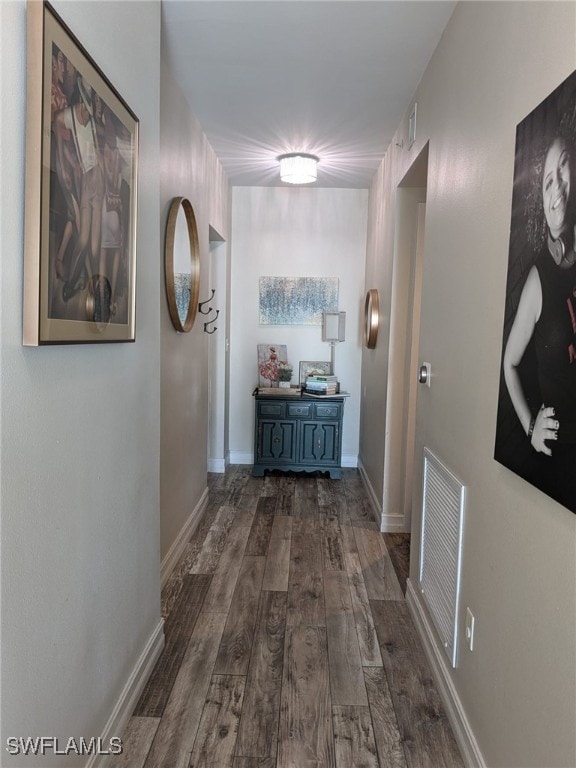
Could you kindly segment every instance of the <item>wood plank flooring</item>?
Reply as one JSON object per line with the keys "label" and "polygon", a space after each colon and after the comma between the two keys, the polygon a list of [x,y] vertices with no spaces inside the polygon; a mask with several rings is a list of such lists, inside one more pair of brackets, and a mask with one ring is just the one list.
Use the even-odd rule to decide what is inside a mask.
{"label": "wood plank flooring", "polygon": [[458,768],[464,767],[404,599],[409,542],[404,534],[386,539],[370,515],[370,505],[357,470],[344,469],[342,481],[319,476],[273,475],[254,479],[248,466],[232,466],[222,475],[209,475],[209,501],[202,518],[162,594],[166,644],[123,736],[124,753],[108,763],[115,768]]}

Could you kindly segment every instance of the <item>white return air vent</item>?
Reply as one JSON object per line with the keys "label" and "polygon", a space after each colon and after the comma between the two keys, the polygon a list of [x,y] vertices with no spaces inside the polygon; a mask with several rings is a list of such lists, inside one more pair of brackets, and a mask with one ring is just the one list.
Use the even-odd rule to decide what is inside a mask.
{"label": "white return air vent", "polygon": [[419,585],[425,602],[453,667],[456,667],[458,631],[457,622],[459,598],[465,487],[439,460],[432,452],[424,447],[423,519],[422,524]]}

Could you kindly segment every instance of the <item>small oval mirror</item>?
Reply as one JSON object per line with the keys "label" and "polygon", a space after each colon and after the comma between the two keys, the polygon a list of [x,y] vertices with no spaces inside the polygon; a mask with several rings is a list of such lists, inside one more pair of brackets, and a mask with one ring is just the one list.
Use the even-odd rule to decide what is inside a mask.
{"label": "small oval mirror", "polygon": [[371,349],[375,349],[377,340],[379,321],[379,302],[378,291],[375,289],[369,289],[366,295],[365,306],[365,316],[364,341],[367,348]]}
{"label": "small oval mirror", "polygon": [[177,331],[189,332],[194,324],[198,305],[200,267],[199,244],[195,216],[190,201],[182,197],[175,197],[170,206],[167,223],[165,247],[165,274],[168,305],[172,322]]}

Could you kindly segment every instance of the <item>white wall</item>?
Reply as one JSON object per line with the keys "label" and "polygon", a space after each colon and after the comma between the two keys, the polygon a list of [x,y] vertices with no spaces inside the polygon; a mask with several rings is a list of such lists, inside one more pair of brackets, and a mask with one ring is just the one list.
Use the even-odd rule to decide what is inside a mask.
{"label": "white wall", "polygon": [[[218,345],[202,330],[206,317],[198,313],[192,330],[184,335],[176,333],[169,316],[164,287],[163,261],[159,254],[158,271],[161,299],[161,549],[163,563],[187,524],[200,512],[207,484],[209,340],[213,342],[213,352],[220,359],[211,361],[214,370],[221,373],[225,365],[222,338],[225,332],[226,302],[225,291],[220,290],[211,305],[222,308],[222,321],[217,323]],[[177,196],[187,197],[193,206],[198,230],[200,253],[200,302],[210,297],[210,259],[218,258],[226,270],[229,243],[223,243],[218,250],[218,256],[210,256],[210,225],[223,239],[228,240],[229,220],[229,189],[224,173],[196,118],[167,67],[163,63],[161,97],[161,225],[163,238],[170,201]],[[222,434],[225,426],[223,418],[217,425]]]}
{"label": "white wall", "polygon": [[25,2],[2,2],[0,19],[2,96],[1,133],[2,200],[1,205],[1,351],[1,460],[2,726],[1,749],[3,765],[83,765],[87,758],[9,758],[4,749],[6,736],[54,735],[62,738],[99,736],[144,647],[159,625],[159,432],[160,428],[159,259],[160,228],[158,207],[160,2],[54,2],[54,7],[100,65],[140,119],[136,343],[23,348],[22,341],[25,98],[26,88]]}
{"label": "white wall", "polygon": [[251,463],[253,456],[254,407],[251,393],[258,382],[257,363],[257,343],[287,344],[288,359],[294,366],[293,383],[298,382],[298,366],[300,360],[330,360],[330,345],[321,341],[321,326],[259,326],[259,276],[339,277],[339,309],[346,312],[346,341],[335,346],[335,369],[343,389],[351,393],[345,404],[342,451],[344,463],[355,467],[358,451],[360,384],[364,271],[368,190],[293,188],[234,188],[232,222],[231,339],[230,456],[232,463]]}
{"label": "white wall", "polygon": [[[367,271],[380,289],[385,311],[392,301],[385,277],[393,268],[396,187],[428,140],[429,154],[420,358],[432,362],[432,387],[419,390],[414,509],[421,507],[423,445],[430,447],[468,487],[463,559],[459,662],[455,672],[440,666],[462,725],[471,729],[467,743],[472,757],[494,768],[576,766],[576,517],[493,460],[505,294],[516,125],[576,68],[576,5],[562,2],[459,3],[417,92],[418,111],[417,142],[406,150],[408,116],[401,123],[371,191],[371,242],[379,241],[383,249],[370,248]],[[363,373],[368,388],[360,454],[367,459],[374,487],[381,487],[384,456],[377,451],[386,401],[377,380],[387,375],[387,360],[365,357]],[[476,616],[475,648],[471,654],[462,639],[466,605]],[[414,512],[411,582],[417,587],[420,516]],[[444,653],[434,632],[430,638],[441,660]],[[412,593],[415,607],[421,608],[417,593]]]}
{"label": "white wall", "polygon": [[204,309],[211,307],[219,312],[217,318],[214,310],[200,320],[209,323],[210,338],[209,343],[209,370],[210,374],[208,415],[209,419],[208,450],[208,472],[224,472],[228,453],[228,430],[227,403],[230,389],[227,385],[227,369],[226,362],[228,358],[227,345],[228,334],[227,293],[229,277],[229,252],[228,243],[214,239],[210,243],[210,292],[207,296],[211,294],[213,288],[216,292],[214,298]]}

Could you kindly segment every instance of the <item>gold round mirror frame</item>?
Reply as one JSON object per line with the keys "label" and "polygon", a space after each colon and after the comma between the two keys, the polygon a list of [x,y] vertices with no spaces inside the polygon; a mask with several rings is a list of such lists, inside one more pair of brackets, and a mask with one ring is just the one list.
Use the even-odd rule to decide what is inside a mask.
{"label": "gold round mirror frame", "polygon": [[[200,275],[200,259],[198,233],[194,212],[190,201],[183,197],[176,197],[171,201],[167,222],[165,244],[165,275],[168,306],[171,319],[176,330],[185,333],[190,331],[194,323],[198,307]],[[189,300],[185,319],[183,320],[179,312],[177,299],[176,276],[174,268],[175,260],[174,250],[177,218],[181,209],[184,213],[186,222],[191,265],[189,287]]]}
{"label": "gold round mirror frame", "polygon": [[379,322],[379,302],[378,291],[375,289],[369,289],[366,295],[365,306],[365,316],[364,341],[367,348],[374,349],[376,346]]}

